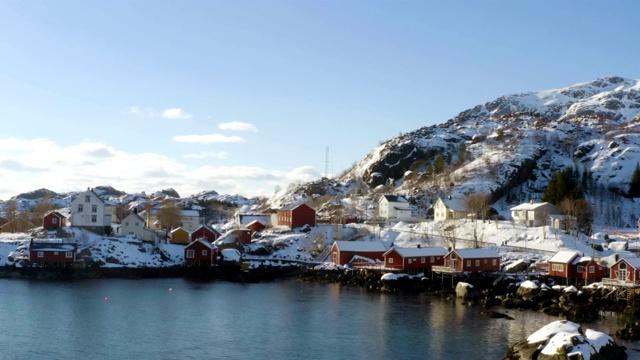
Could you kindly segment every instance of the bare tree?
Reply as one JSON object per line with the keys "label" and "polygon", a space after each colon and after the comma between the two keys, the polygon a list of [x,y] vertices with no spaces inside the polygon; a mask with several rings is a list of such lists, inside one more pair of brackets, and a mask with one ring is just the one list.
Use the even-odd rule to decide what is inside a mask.
{"label": "bare tree", "polygon": [[559,208],[562,213],[568,216],[569,226],[569,232],[573,234],[578,240],[581,230],[587,233],[590,232],[591,224],[593,217],[593,211],[589,202],[585,199],[576,199],[566,198],[559,204]]}
{"label": "bare tree", "polygon": [[444,221],[438,225],[437,229],[444,243],[449,250],[455,250],[456,244],[456,226],[455,222],[451,221]]}
{"label": "bare tree", "polygon": [[55,210],[55,205],[51,201],[51,196],[47,193],[38,204],[33,208],[32,213],[32,222],[35,223],[41,222],[43,217],[50,211]]}
{"label": "bare tree", "polygon": [[170,230],[175,228],[181,226],[182,222],[182,217],[181,215],[182,207],[176,200],[165,199],[162,203],[159,208],[158,215],[158,220],[160,223],[162,228],[166,230]]}
{"label": "bare tree", "polygon": [[18,217],[19,215],[18,208],[18,204],[16,200],[12,199],[6,202],[5,213],[5,217],[7,221],[9,224],[9,231],[12,232],[16,232],[14,219],[15,221]]}
{"label": "bare tree", "polygon": [[484,221],[486,209],[488,205],[488,201],[489,197],[485,194],[468,194],[464,196],[463,205],[467,213],[471,214],[474,222],[478,216],[482,217],[483,221]]}

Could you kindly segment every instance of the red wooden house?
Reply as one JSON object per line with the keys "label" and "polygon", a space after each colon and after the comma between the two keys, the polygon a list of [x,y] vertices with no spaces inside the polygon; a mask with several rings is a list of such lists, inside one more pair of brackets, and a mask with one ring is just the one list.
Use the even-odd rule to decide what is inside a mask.
{"label": "red wooden house", "polygon": [[576,268],[571,264],[580,258],[581,254],[576,251],[559,251],[553,256],[548,260],[549,268],[549,275],[555,277],[563,278],[567,279],[576,277]]}
{"label": "red wooden house", "polygon": [[48,229],[54,229],[62,227],[66,225],[66,217],[60,213],[55,211],[54,211],[47,213],[43,218],[43,228]]}
{"label": "red wooden house", "polygon": [[349,263],[354,256],[358,256],[375,260],[379,259],[382,260],[387,249],[381,241],[335,241],[331,248],[332,262],[338,265],[344,265]]}
{"label": "red wooden house", "polygon": [[54,266],[63,267],[72,264],[76,261],[77,245],[73,243],[66,243],[54,241],[35,241],[31,240],[29,248],[29,260],[34,263],[44,266]]}
{"label": "red wooden house", "polygon": [[500,270],[500,255],[493,250],[482,248],[476,249],[457,249],[451,251],[444,256],[444,263],[443,268],[449,271],[460,272],[498,271]]}
{"label": "red wooden house", "polygon": [[208,242],[212,243],[216,240],[221,236],[220,232],[209,226],[203,225],[199,227],[191,233],[191,239],[199,239],[203,238],[207,240]]}
{"label": "red wooden house", "polygon": [[217,258],[218,254],[218,248],[207,240],[206,238],[200,238],[193,241],[185,247],[184,254],[185,263],[189,266],[211,266]]}
{"label": "red wooden house", "polygon": [[316,211],[305,203],[296,205],[288,205],[283,207],[277,211],[278,224],[288,226],[292,229],[298,227],[305,225],[316,226]]}
{"label": "red wooden house", "polygon": [[610,278],[604,283],[610,283],[634,287],[640,285],[640,258],[634,257],[628,258],[621,258],[610,267]]}
{"label": "red wooden house", "polygon": [[433,266],[440,266],[444,265],[444,257],[447,253],[447,250],[443,247],[400,248],[394,247],[383,254],[385,263],[385,268],[389,268],[412,272],[424,271],[431,268]]}
{"label": "red wooden house", "polygon": [[258,232],[264,230],[266,227],[266,225],[260,221],[258,220],[254,220],[246,225],[245,224],[245,228],[249,230],[253,233],[254,232]]}

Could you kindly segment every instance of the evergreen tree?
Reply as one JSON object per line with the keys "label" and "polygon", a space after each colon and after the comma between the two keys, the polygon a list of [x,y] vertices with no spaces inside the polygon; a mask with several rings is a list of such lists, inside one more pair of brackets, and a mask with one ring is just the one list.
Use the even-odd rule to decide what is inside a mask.
{"label": "evergreen tree", "polygon": [[628,194],[629,197],[634,198],[640,197],[640,166],[637,162],[634,172],[633,172]]}
{"label": "evergreen tree", "polygon": [[584,194],[582,188],[579,186],[580,172],[573,168],[568,168],[553,175],[543,193],[543,200],[551,203],[557,205],[566,198],[570,198],[575,200],[584,198]]}
{"label": "evergreen tree", "polygon": [[451,153],[447,152],[446,157],[446,163],[447,165],[451,165],[452,160],[452,156]]}
{"label": "evergreen tree", "polygon": [[463,162],[465,160],[467,151],[466,144],[464,143],[463,142],[460,146],[458,157],[459,162]]}
{"label": "evergreen tree", "polygon": [[434,173],[438,174],[442,172],[444,169],[445,160],[444,157],[443,153],[439,153],[436,158],[434,166]]}

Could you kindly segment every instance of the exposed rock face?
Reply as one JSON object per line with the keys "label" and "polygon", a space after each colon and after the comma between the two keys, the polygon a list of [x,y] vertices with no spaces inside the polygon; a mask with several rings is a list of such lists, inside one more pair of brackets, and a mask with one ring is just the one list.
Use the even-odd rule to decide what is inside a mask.
{"label": "exposed rock face", "polygon": [[529,360],[584,359],[603,360],[614,359],[627,359],[625,348],[616,344],[610,336],[603,333],[588,329],[584,332],[579,324],[564,320],[550,323],[529,336],[526,340],[517,343],[510,348],[504,359],[509,360]]}

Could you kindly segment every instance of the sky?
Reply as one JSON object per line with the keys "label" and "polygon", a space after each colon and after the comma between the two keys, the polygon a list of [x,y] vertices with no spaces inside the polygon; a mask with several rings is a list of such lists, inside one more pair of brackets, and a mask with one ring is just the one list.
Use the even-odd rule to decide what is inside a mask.
{"label": "sky", "polygon": [[128,193],[174,188],[182,197],[206,190],[248,196],[268,196],[289,186],[343,173],[381,143],[403,133],[444,122],[460,112],[506,94],[552,89],[611,75],[639,79],[637,66],[640,4],[634,1],[356,1],[263,1],[139,0],[135,1],[3,0],[0,6],[0,198],[6,200],[21,193],[43,188],[58,192],[81,191],[89,187],[109,185]]}

